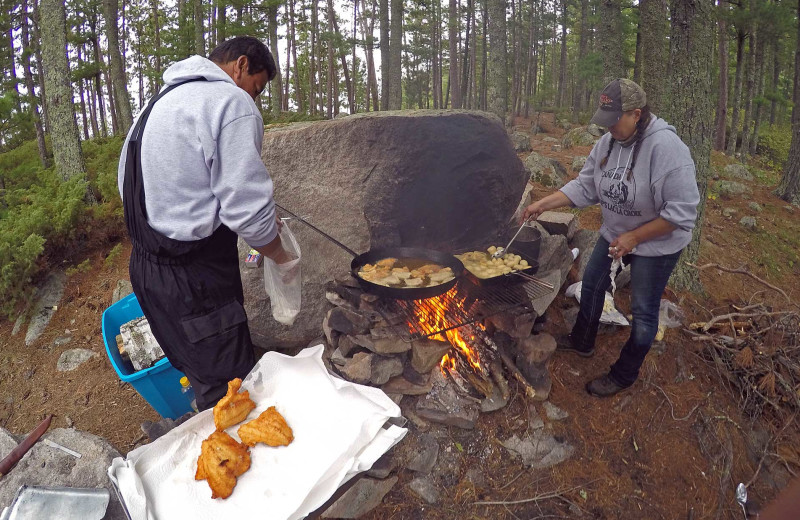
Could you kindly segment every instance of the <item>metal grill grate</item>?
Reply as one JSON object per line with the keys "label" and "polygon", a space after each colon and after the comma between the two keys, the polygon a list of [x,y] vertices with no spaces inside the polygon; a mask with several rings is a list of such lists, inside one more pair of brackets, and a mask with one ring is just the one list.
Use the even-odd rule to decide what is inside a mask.
{"label": "metal grill grate", "polygon": [[464,278],[446,294],[422,300],[408,300],[382,299],[378,301],[376,306],[379,313],[393,328],[398,335],[408,341],[429,337],[479,321],[499,313],[513,309],[532,310],[531,301],[546,295],[553,290],[552,285],[529,275],[523,283],[481,287]]}

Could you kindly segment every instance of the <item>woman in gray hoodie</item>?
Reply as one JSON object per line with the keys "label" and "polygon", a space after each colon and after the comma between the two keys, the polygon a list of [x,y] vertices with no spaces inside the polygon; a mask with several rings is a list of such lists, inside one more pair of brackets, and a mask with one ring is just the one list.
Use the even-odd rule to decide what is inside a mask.
{"label": "woman in gray hoodie", "polygon": [[582,282],[580,310],[576,323],[569,335],[558,340],[559,350],[573,352],[585,357],[592,356],[606,292],[611,283],[610,270],[615,258],[631,264],[631,289],[633,322],[630,336],[610,372],[589,382],[586,387],[590,394],[600,397],[611,396],[631,386],[637,380],[640,368],[657,332],[661,296],[682,251],[691,240],[699,197],[694,164],[688,148],[677,135],[674,128],[650,112],[644,91],[638,84],[624,78],[611,82],[601,93],[599,107],[591,121],[610,130],[595,145],[578,177],[556,192],[528,206],[523,215],[524,219],[535,218],[545,211],[565,206],[582,207],[601,204],[603,219],[599,239],[587,265]]}

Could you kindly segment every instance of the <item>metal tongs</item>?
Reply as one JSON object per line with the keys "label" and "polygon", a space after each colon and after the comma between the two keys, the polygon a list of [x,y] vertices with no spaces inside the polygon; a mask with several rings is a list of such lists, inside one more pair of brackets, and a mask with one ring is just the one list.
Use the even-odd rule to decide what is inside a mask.
{"label": "metal tongs", "polygon": [[524,220],[518,230],[509,242],[507,246],[499,248],[492,254],[492,258],[500,258],[504,257],[508,249],[514,241],[525,226],[532,220],[532,216],[525,220]]}

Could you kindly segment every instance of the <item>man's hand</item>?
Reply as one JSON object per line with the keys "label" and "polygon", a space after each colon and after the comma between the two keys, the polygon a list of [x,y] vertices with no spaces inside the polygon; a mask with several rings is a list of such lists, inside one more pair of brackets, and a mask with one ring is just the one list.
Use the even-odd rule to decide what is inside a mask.
{"label": "man's hand", "polygon": [[632,252],[639,243],[639,240],[633,232],[628,232],[621,235],[609,245],[609,255],[616,259],[620,258]]}
{"label": "man's hand", "polygon": [[531,204],[525,208],[521,217],[520,223],[528,221],[537,219],[545,210],[543,206],[543,200],[539,200]]}

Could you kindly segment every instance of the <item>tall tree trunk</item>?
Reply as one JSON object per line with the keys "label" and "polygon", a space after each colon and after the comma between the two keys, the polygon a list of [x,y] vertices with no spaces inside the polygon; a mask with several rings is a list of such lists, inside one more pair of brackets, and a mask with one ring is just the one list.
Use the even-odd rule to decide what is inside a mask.
{"label": "tall tree trunk", "polygon": [[470,38],[475,36],[471,34],[471,20],[474,15],[473,0],[468,0],[467,11],[467,22],[465,30],[465,36],[463,48],[463,58],[460,72],[461,74],[460,82],[461,92],[461,108],[466,108],[467,102],[467,97],[469,82],[469,75],[470,71],[469,64],[469,57],[471,46]]}
{"label": "tall tree trunk", "polygon": [[[640,18],[637,29],[634,64],[633,81],[641,85],[642,81],[641,71],[642,65],[642,21],[640,15]],[[640,3],[640,13],[641,11],[641,1]]]}
{"label": "tall tree trunk", "polygon": [[154,91],[154,95],[161,84],[162,76],[161,78],[162,72],[161,55],[162,53],[160,35],[160,28],[159,7],[158,0],[151,0],[151,12],[154,35],[155,50],[154,51],[155,84],[156,88]]}
{"label": "tall tree trunk", "polygon": [[[25,84],[29,99],[29,103],[37,139],[37,144],[40,160],[43,168],[49,167],[49,159],[47,155],[43,128],[38,107],[38,101],[35,92],[35,86],[31,69],[30,56],[30,52],[22,52],[22,65]],[[30,49],[29,26],[31,22],[28,17],[27,0],[21,0],[21,36],[23,49]]]}
{"label": "tall tree trunk", "polygon": [[391,68],[390,37],[389,6],[389,0],[379,0],[380,34],[381,76],[381,110],[389,110],[390,86],[390,72]]}
{"label": "tall tree trunk", "polygon": [[558,106],[562,107],[566,104],[567,96],[567,87],[566,83],[567,63],[567,5],[566,0],[562,0],[561,42],[561,48],[558,84]]}
{"label": "tall tree trunk", "polygon": [[374,32],[375,14],[377,5],[376,0],[372,0],[371,9],[369,17],[367,15],[366,0],[362,0],[362,21],[366,38],[366,43],[367,47],[366,51],[368,76],[367,97],[372,94],[372,106],[375,111],[379,110],[379,104],[380,104],[378,92],[377,78],[374,57],[374,44],[375,46]]}
{"label": "tall tree trunk", "polygon": [[205,56],[204,20],[205,16],[203,6],[203,0],[193,0],[194,26],[194,51],[196,55]]}
{"label": "tall tree trunk", "polygon": [[485,111],[488,109],[488,84],[487,80],[488,68],[488,1],[484,0],[482,3],[483,34],[482,51],[481,78],[481,109]]}
{"label": "tall tree trunk", "polygon": [[615,79],[625,77],[625,70],[623,52],[623,38],[621,4],[621,0],[599,0],[600,10],[599,8],[600,22],[598,33],[599,47],[603,62],[603,74],[602,79],[604,85]]}
{"label": "tall tree trunk", "polygon": [[119,119],[120,132],[127,135],[133,120],[130,99],[127,88],[127,78],[123,59],[120,51],[118,22],[118,0],[104,0],[103,4],[106,23],[106,35],[110,60],[110,74],[115,91],[114,96]]}
{"label": "tall tree trunk", "polygon": [[701,232],[704,214],[708,178],[710,173],[710,154],[712,130],[711,117],[713,109],[712,100],[712,72],[713,48],[713,26],[712,22],[713,0],[673,0],[671,17],[672,25],[670,41],[670,93],[665,108],[666,118],[675,126],[677,133],[689,147],[696,169],[696,175],[700,198],[697,210],[698,215],[691,241],[684,251],[671,279],[672,285],[680,290],[699,291],[701,287],[697,269],[686,264],[696,262],[699,256]]}
{"label": "tall tree trunk", "polygon": [[100,48],[99,39],[97,31],[97,13],[92,9],[89,17],[90,33],[89,38],[92,44],[94,60],[97,67],[97,71],[94,75],[95,89],[98,99],[98,110],[101,126],[101,135],[104,137],[108,135],[106,114],[105,109],[105,101],[102,86],[102,81],[101,77],[105,67]]}
{"label": "tall tree trunk", "polygon": [[95,90],[91,81],[85,80],[89,97],[90,124],[92,129],[92,135],[96,137],[100,136],[99,124],[97,110],[97,99]]}
{"label": "tall tree trunk", "polygon": [[792,139],[788,159],[784,167],[782,179],[775,191],[776,196],[794,205],[800,206],[800,0],[797,9],[797,21],[798,19],[794,72],[793,94],[792,98],[794,104],[791,117],[792,131]]}
{"label": "tall tree trunk", "polygon": [[[342,47],[337,50],[341,64],[347,90],[349,110],[351,114],[355,113],[355,93],[353,81],[351,79],[346,60],[346,53]],[[327,10],[330,24],[333,29],[333,36],[330,43],[331,46],[338,44],[338,35],[340,34],[336,17],[336,13],[333,4],[333,0],[328,0],[328,8]],[[335,105],[338,109],[338,98]]]}
{"label": "tall tree trunk", "polygon": [[756,155],[758,146],[759,134],[760,127],[763,115],[765,111],[764,93],[765,79],[765,49],[767,42],[766,26],[763,26],[759,37],[759,41],[756,49],[755,64],[756,62],[755,79],[754,105],[753,132],[750,142],[750,155]]}
{"label": "tall tree trunk", "polygon": [[668,31],[668,6],[666,0],[642,0],[639,7],[640,11],[642,48],[642,61],[641,70],[642,80],[641,84],[646,93],[649,106],[654,113],[659,114],[665,104],[664,95],[664,90],[667,83],[667,66],[669,62]]}
{"label": "tall tree trunk", "polygon": [[338,109],[338,97],[336,94],[335,83],[338,83],[338,78],[336,78],[335,61],[333,43],[329,38],[327,44],[327,48],[328,58],[327,62],[328,66],[327,89],[327,115],[328,119],[332,119],[335,115],[334,108],[334,104]]}
{"label": "tall tree trunk", "polygon": [[40,98],[42,103],[43,127],[46,134],[50,132],[49,113],[47,102],[46,85],[44,75],[44,71],[42,54],[41,37],[40,10],[38,0],[33,0],[32,36],[34,44],[34,50],[36,58],[37,66],[38,83],[40,88]]}
{"label": "tall tree trunk", "polygon": [[[353,0],[353,19],[352,42],[352,78],[353,104],[351,108],[351,113],[357,112],[357,90],[356,86],[357,78],[357,62],[356,47],[358,11],[358,0]],[[367,84],[367,89],[365,92],[366,97],[369,98],[369,87]]]}
{"label": "tall tree trunk", "polygon": [[449,61],[449,73],[448,77],[449,93],[451,108],[456,109],[461,108],[461,92],[459,84],[459,71],[457,51],[457,42],[460,24],[458,14],[458,7],[457,0],[449,0],[448,23]]}
{"label": "tall tree trunk", "polygon": [[[719,74],[718,98],[715,122],[714,145],[714,149],[718,151],[724,151],[726,139],[727,110],[728,100],[728,43],[727,22],[724,15],[719,18],[718,26]],[[718,9],[723,9],[721,1]]]}
{"label": "tall tree trunk", "polygon": [[[588,22],[589,0],[580,0],[581,11],[580,28],[578,48],[578,60],[582,59],[588,55],[588,45],[589,33]],[[577,78],[577,83],[573,98],[573,110],[576,115],[585,109],[584,102],[586,95],[586,74],[581,70],[576,70]],[[641,12],[641,2],[640,4],[640,14]]]}
{"label": "tall tree trunk", "polygon": [[[217,45],[225,41],[227,37],[227,5],[225,0],[216,0],[216,35]],[[287,69],[289,62],[287,57]]]}
{"label": "tall tree trunk", "polygon": [[749,151],[751,132],[752,115],[754,91],[756,66],[755,58],[756,54],[756,49],[760,43],[760,36],[754,29],[751,35],[747,61],[747,67],[745,73],[745,88],[744,99],[745,103],[743,119],[742,141],[739,149],[742,162],[746,162]]}
{"label": "tall tree trunk", "polygon": [[311,24],[310,47],[309,72],[309,110],[312,115],[316,113],[317,109],[316,100],[316,94],[318,86],[316,64],[316,55],[318,48],[318,0],[311,0]]}
{"label": "tall tree trunk", "polygon": [[[84,78],[78,78],[78,92],[79,96],[81,117],[84,140],[90,140],[89,132],[89,128],[85,98]],[[81,48],[77,46],[76,52],[78,65],[78,69],[82,70],[84,66],[84,62],[82,56]]]}
{"label": "tall tree trunk", "polygon": [[[282,110],[287,111],[289,110],[290,81],[291,63],[291,50],[294,44],[293,39],[287,36],[286,55],[286,64],[285,71],[286,69],[283,95],[283,105]],[[290,3],[293,1],[291,0],[286,3]],[[290,21],[286,23],[290,25]]]}
{"label": "tall tree trunk", "polygon": [[276,76],[270,83],[271,113],[273,117],[277,116],[281,111],[283,105],[282,98],[282,85],[278,41],[278,1],[272,1],[267,4],[267,8],[269,39],[269,46],[275,62],[276,68]]}
{"label": "tall tree trunk", "polygon": [[438,91],[439,67],[440,65],[438,61],[438,21],[435,3],[431,2],[429,5],[430,28],[431,54],[432,95],[433,108],[437,110],[440,106]]}
{"label": "tall tree trunk", "polygon": [[[527,53],[526,74],[524,94],[524,117],[529,118],[530,103],[530,99],[532,95],[534,75],[533,67],[534,61],[534,52],[536,33],[536,2],[531,2],[529,24],[529,36],[527,48]],[[588,2],[588,0],[583,1]]]}
{"label": "tall tree trunk", "polygon": [[117,116],[117,111],[115,108],[114,91],[114,87],[112,83],[110,83],[110,79],[107,74],[106,77],[107,81],[109,81],[108,86],[108,95],[109,101],[108,110],[111,117],[112,129],[112,135],[117,135],[119,132],[119,124]]}
{"label": "tall tree trunk", "polygon": [[489,56],[487,71],[487,96],[488,110],[499,117],[504,125],[506,124],[506,114],[508,103],[508,86],[506,28],[506,0],[487,0],[488,14]]}
{"label": "tall tree trunk", "polygon": [[[19,89],[19,83],[16,70],[15,56],[16,57],[14,32],[15,28],[15,24],[13,21],[14,13],[13,11],[14,5],[11,5],[11,11],[9,14],[12,19],[9,24],[8,32],[9,70],[10,82],[14,91],[13,98],[14,103],[17,113],[21,114],[22,112],[21,95]],[[23,48],[23,53],[26,51]]]}
{"label": "tall tree trunk", "polygon": [[476,10],[474,0],[470,0],[472,12],[471,20],[472,42],[470,53],[469,70],[470,70],[469,79],[469,85],[468,92],[469,96],[468,103],[468,108],[474,109],[476,105],[476,92],[477,88],[476,79],[476,53],[477,41]]}
{"label": "tall tree trunk", "polygon": [[771,84],[771,92],[772,96],[770,107],[770,117],[769,115],[770,125],[774,125],[776,120],[777,99],[781,69],[779,38],[773,38],[773,50],[772,54],[773,60],[773,72]]}
{"label": "tall tree trunk", "polygon": [[[44,72],[50,119],[50,132],[56,170],[65,181],[77,176],[85,176],[86,170],[72,100],[72,88],[70,82],[70,72],[66,52],[67,47],[66,32],[66,13],[64,0],[42,0],[41,9],[41,40]],[[93,197],[87,187],[87,200],[92,201]]]}
{"label": "tall tree trunk", "polygon": [[740,28],[737,33],[737,57],[733,99],[731,103],[731,127],[727,147],[726,154],[730,156],[734,156],[736,151],[738,132],[738,128],[740,113],[741,92],[745,66],[744,59],[744,52],[745,32]]}
{"label": "tall tree trunk", "polygon": [[389,45],[390,49],[390,69],[389,73],[390,77],[389,110],[400,110],[402,107],[402,53],[403,31],[403,2],[400,0],[391,0],[391,27]]}
{"label": "tall tree trunk", "polygon": [[[305,102],[305,96],[301,84],[300,68],[299,68],[297,56],[297,46],[295,43],[295,32],[296,28],[295,23],[295,0],[289,0],[290,14],[289,22],[290,24],[290,37],[293,43],[292,46],[292,58],[294,66],[294,84],[297,104],[299,113],[305,113],[306,109]],[[287,68],[290,66],[287,62]]]}

